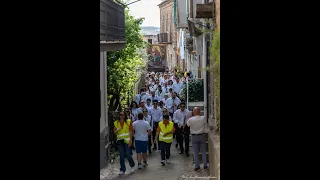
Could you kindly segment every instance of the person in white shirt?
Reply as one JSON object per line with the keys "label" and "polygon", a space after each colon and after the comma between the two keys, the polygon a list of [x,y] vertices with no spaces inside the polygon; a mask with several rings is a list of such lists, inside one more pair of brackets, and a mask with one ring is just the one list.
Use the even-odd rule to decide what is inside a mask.
{"label": "person in white shirt", "polygon": [[164,107],[166,102],[167,101],[170,96],[169,97],[169,93],[165,93],[164,98],[165,99],[162,99],[163,104],[164,102]]}
{"label": "person in white shirt", "polygon": [[167,109],[168,108],[170,116],[173,118],[173,113],[177,110],[179,105],[180,105],[181,101],[177,96],[176,98],[176,94],[174,91],[171,95],[171,98],[168,99],[165,104],[166,104]]}
{"label": "person in white shirt", "polygon": [[166,93],[170,92],[169,91],[168,83],[166,81],[163,85],[162,90]]}
{"label": "person in white shirt", "polygon": [[164,77],[163,73],[160,73],[159,82],[160,80],[160,85],[163,86],[165,78]]}
{"label": "person in white shirt", "polygon": [[147,95],[144,88],[143,88],[141,89],[140,90],[140,94],[137,94],[135,97],[135,102],[140,103],[140,101],[144,101],[145,102],[147,98]]}
{"label": "person in white shirt", "polygon": [[151,128],[148,122],[143,119],[143,113],[139,113],[138,116],[138,120],[132,123],[134,133],[136,148],[137,158],[138,164],[138,168],[142,170],[142,166],[141,162],[143,158],[144,167],[145,166],[147,166],[147,158],[148,140],[148,134],[151,134]]}
{"label": "person in white shirt", "polygon": [[151,104],[151,100],[152,99],[148,98],[147,99],[145,106],[148,110],[153,107],[152,102]]}
{"label": "person in white shirt", "polygon": [[160,101],[160,100],[159,96],[155,95],[155,91],[152,91],[150,92],[151,96],[147,97],[151,99],[151,103],[152,102],[155,100]]}
{"label": "person in white shirt", "polygon": [[138,117],[137,117],[139,113],[143,112],[141,110],[141,108],[140,110],[136,102],[136,101],[132,101],[131,105],[130,106],[132,115],[133,113],[134,119],[135,120],[137,120]]}
{"label": "person in white shirt", "polygon": [[[191,142],[192,140],[192,146],[193,154],[198,154],[199,149],[199,145],[202,153],[202,155],[203,168],[206,169],[207,169],[206,149],[205,127],[206,121],[204,117],[205,116],[200,116],[200,109],[196,107],[195,107],[193,111],[194,117],[189,118],[189,119],[187,122],[187,126],[190,127],[190,132],[192,137]],[[194,156],[195,168],[194,170],[196,171],[200,170],[199,159],[198,161],[198,156]]]}
{"label": "person in white shirt", "polygon": [[172,118],[170,117],[168,109],[164,107],[162,110],[164,116],[165,115],[169,115],[169,121],[172,121],[173,122]]}
{"label": "person in white shirt", "polygon": [[[143,118],[145,121],[149,123],[150,127],[153,127],[153,122],[151,117],[148,113],[148,109],[146,108],[144,109],[143,110],[143,116],[144,114]],[[149,154],[150,154],[152,153],[151,148],[152,147],[151,134],[149,134],[148,137],[148,146]],[[153,128],[151,128],[151,131],[153,131]]]}
{"label": "person in white shirt", "polygon": [[125,108],[124,110],[126,117],[126,119],[130,119],[133,123],[135,119],[134,118],[134,117],[131,112],[129,108]]}
{"label": "person in white shirt", "polygon": [[171,87],[169,90],[169,98],[173,97],[171,96],[173,93],[173,89]]}
{"label": "person in white shirt", "polygon": [[143,109],[147,108],[145,105],[144,101],[140,101],[139,106],[139,107],[141,114],[143,111]]}
{"label": "person in white shirt", "polygon": [[159,88],[158,87],[160,84],[159,80],[157,79],[155,84],[153,86],[154,91],[155,91]]}
{"label": "person in white shirt", "polygon": [[165,74],[164,79],[164,83],[168,83],[169,79],[169,75],[167,74]]}
{"label": "person in white shirt", "polygon": [[184,127],[189,117],[190,112],[189,111],[186,107],[184,102],[180,103],[180,109],[176,110],[173,115],[173,119],[176,131],[176,138],[177,142],[176,147],[177,148],[178,143],[180,147],[180,153],[178,154],[183,154],[185,149],[186,157],[187,156],[189,156],[189,136],[187,137],[185,137],[185,148],[183,146],[184,133],[183,132]]}
{"label": "person in white shirt", "polygon": [[165,92],[163,90],[161,86],[162,85],[159,85],[157,91],[156,89],[155,94],[159,97],[159,101],[161,101],[164,97]]}
{"label": "person in white shirt", "polygon": [[176,78],[176,83],[173,84],[173,91],[177,93],[178,94],[180,94],[180,92],[183,87],[184,83],[182,82],[180,82],[179,78]]}
{"label": "person in white shirt", "polygon": [[[162,120],[162,116],[163,116],[161,108],[158,107],[158,100],[154,100],[153,103],[153,108],[150,108],[149,111],[149,115],[151,116],[153,123],[153,132],[152,130],[153,142],[155,139],[156,130],[158,127],[158,123]],[[153,150],[155,150],[160,149],[159,145],[154,144],[154,146]]]}
{"label": "person in white shirt", "polygon": [[170,89],[171,87],[172,89],[173,82],[174,81],[170,80],[169,79],[167,87]]}

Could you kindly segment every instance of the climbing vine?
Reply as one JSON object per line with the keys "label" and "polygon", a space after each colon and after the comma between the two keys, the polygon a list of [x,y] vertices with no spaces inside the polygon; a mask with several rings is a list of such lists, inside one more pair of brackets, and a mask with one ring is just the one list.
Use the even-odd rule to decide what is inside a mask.
{"label": "climbing vine", "polygon": [[214,81],[214,88],[215,108],[215,112],[218,131],[220,134],[220,30],[218,29],[216,29],[213,34],[213,38],[211,41],[210,54],[211,52],[211,59],[213,62],[213,66],[211,69],[212,73],[213,71]]}

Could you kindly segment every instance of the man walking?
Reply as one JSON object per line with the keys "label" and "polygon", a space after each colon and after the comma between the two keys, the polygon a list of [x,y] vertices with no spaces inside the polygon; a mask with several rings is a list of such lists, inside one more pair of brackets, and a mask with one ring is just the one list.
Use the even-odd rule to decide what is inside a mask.
{"label": "man walking", "polygon": [[169,111],[169,113],[171,117],[172,118],[173,118],[173,114],[177,109],[181,102],[181,101],[177,96],[176,98],[176,94],[174,91],[171,95],[171,98],[168,98],[165,104]]}
{"label": "man walking", "polygon": [[[150,108],[149,111],[149,115],[151,116],[153,123],[153,127],[152,136],[154,142],[155,139],[156,131],[158,127],[159,122],[162,120],[162,112],[161,108],[158,107],[158,100],[154,100],[153,103],[153,108]],[[156,149],[160,150],[159,144],[158,147],[156,143],[154,143],[154,147],[153,150],[158,150]]]}
{"label": "man walking", "polygon": [[200,170],[200,167],[198,157],[198,155],[199,145],[201,150],[202,155],[203,167],[205,169],[207,169],[206,149],[205,129],[206,120],[205,120],[204,116],[200,116],[200,109],[196,107],[195,107],[193,111],[194,116],[190,118],[187,122],[187,126],[191,127],[190,128],[192,145],[192,148],[194,156],[195,168],[194,170],[196,171]]}
{"label": "man walking", "polygon": [[[146,109],[143,109],[143,113],[144,117],[143,117],[146,122],[148,122],[149,126],[150,124],[151,130],[152,132],[153,130],[153,123],[152,119],[150,115],[148,115],[148,108],[144,108]],[[148,147],[149,153],[150,155],[152,151],[151,150],[152,143],[151,138],[151,134],[149,134],[148,137]]]}
{"label": "man walking", "polygon": [[142,163],[141,165],[142,158],[144,164],[143,166],[146,167],[147,165],[147,158],[148,140],[148,134],[151,134],[151,128],[148,122],[144,120],[144,116],[143,113],[139,113],[138,116],[138,120],[134,122],[133,123],[133,128],[135,140],[137,157],[138,165],[138,169],[142,169]]}
{"label": "man walking", "polygon": [[159,137],[160,146],[161,152],[161,163],[164,167],[165,163],[170,164],[170,150],[171,144],[173,140],[173,134],[175,130],[174,125],[175,124],[171,121],[169,121],[169,116],[167,115],[163,115],[163,121],[159,122],[159,126],[157,129],[156,138],[154,141],[156,144],[158,135]]}
{"label": "man walking", "polygon": [[151,99],[151,103],[152,102],[155,100],[160,101],[160,97],[155,94],[155,91],[152,91],[150,92],[151,96],[147,97]]}
{"label": "man walking", "polygon": [[147,96],[147,95],[144,88],[140,89],[140,94],[136,94],[135,98],[135,102],[140,103],[141,101],[146,102]]}
{"label": "man walking", "polygon": [[180,153],[178,154],[183,154],[185,150],[186,156],[189,156],[189,135],[185,137],[185,149],[184,148],[183,146],[184,132],[183,130],[187,120],[188,120],[189,116],[189,111],[186,107],[184,102],[183,101],[180,105],[180,109],[176,110],[173,115],[173,118],[174,124],[176,131],[175,130],[176,136],[176,140],[180,147]]}
{"label": "man walking", "polygon": [[173,91],[174,92],[175,92],[179,95],[181,90],[183,87],[184,83],[182,82],[180,82],[179,78],[176,78],[176,82],[172,85]]}
{"label": "man walking", "polygon": [[152,108],[153,106],[151,102],[151,99],[149,98],[147,98],[145,107],[148,109]]}

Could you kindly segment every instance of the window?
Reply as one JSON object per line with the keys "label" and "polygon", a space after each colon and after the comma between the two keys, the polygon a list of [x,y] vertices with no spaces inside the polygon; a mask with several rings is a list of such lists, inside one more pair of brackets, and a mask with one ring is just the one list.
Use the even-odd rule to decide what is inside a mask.
{"label": "window", "polygon": [[148,43],[151,44],[152,44],[152,39],[148,39]]}

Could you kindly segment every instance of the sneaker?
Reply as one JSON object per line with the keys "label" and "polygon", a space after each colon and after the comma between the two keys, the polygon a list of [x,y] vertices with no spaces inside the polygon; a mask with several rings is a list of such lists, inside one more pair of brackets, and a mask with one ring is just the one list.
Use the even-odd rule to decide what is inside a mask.
{"label": "sneaker", "polygon": [[168,158],[166,161],[167,164],[170,164],[171,162]]}
{"label": "sneaker", "polygon": [[198,167],[193,170],[195,171],[199,171],[200,169],[200,167]]}
{"label": "sneaker", "polygon": [[162,167],[163,166],[165,165],[165,160],[161,160]]}
{"label": "sneaker", "polygon": [[131,167],[131,172],[134,172],[135,169],[133,168],[135,167]]}
{"label": "sneaker", "polygon": [[147,167],[148,165],[145,161],[143,164],[143,167]]}
{"label": "sneaker", "polygon": [[142,169],[142,165],[140,163],[138,166],[138,169]]}
{"label": "sneaker", "polygon": [[124,171],[120,171],[119,175],[124,175],[126,173]]}

